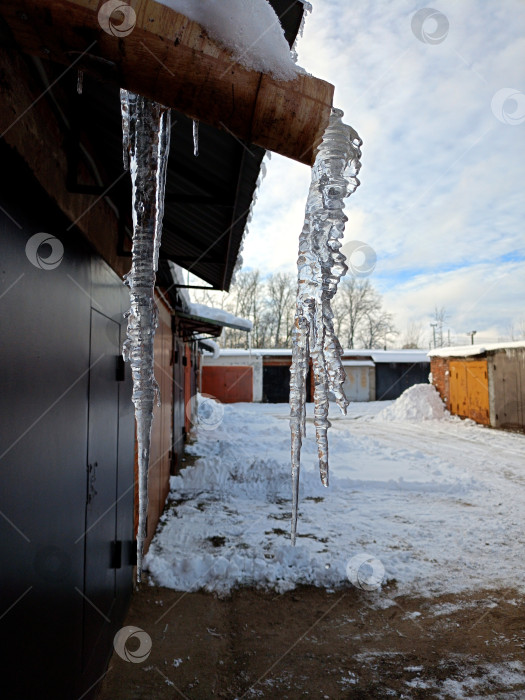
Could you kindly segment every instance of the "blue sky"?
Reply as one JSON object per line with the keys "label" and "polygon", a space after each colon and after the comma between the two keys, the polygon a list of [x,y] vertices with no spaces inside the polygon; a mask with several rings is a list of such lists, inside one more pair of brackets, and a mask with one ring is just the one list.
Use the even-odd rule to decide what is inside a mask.
{"label": "blue sky", "polygon": [[[380,292],[401,333],[409,321],[422,322],[427,330],[435,306],[444,306],[449,313],[448,324],[459,343],[466,340],[465,331],[477,329],[476,341],[497,340],[507,334],[509,325],[525,318],[525,70],[525,3],[512,0],[445,0],[431,3],[438,14],[422,23],[427,36],[441,31],[437,44],[424,43],[414,35],[411,24],[415,13],[428,5],[401,0],[350,2],[346,0],[316,0],[298,47],[299,62],[307,71],[336,85],[334,103],[345,111],[345,120],[357,130],[364,142],[359,188],[347,201],[346,241],[360,240],[374,248],[378,261],[370,279]],[[264,273],[294,269],[310,175],[309,168],[273,154],[260,192],[243,252],[245,267],[259,267]]]}

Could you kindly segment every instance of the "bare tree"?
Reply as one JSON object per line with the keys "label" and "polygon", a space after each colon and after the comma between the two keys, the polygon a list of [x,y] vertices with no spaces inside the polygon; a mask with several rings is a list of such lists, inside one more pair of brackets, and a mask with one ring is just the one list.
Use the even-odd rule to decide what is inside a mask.
{"label": "bare tree", "polygon": [[361,345],[365,348],[387,348],[389,342],[393,336],[397,335],[397,331],[393,323],[393,315],[381,309],[379,311],[368,314],[363,322],[360,326],[358,334],[358,339]]}
{"label": "bare tree", "polygon": [[[264,281],[258,269],[240,272],[229,294],[219,294],[205,290],[194,294],[196,301],[224,309],[240,317],[251,320],[253,324],[251,339],[253,348],[277,348],[290,347],[295,307],[296,279],[292,273],[274,273]],[[332,303],[334,315],[334,328],[341,341],[346,340],[350,349],[358,344],[369,348],[386,347],[397,332],[394,326],[392,315],[383,309],[381,297],[368,280],[351,277],[343,280]],[[225,327],[220,340],[222,347],[246,348],[249,343],[247,333]]]}
{"label": "bare tree", "polygon": [[417,349],[423,347],[423,327],[421,322],[415,322],[411,321],[407,326],[403,337],[402,346],[403,349]]}
{"label": "bare tree", "polygon": [[353,277],[343,279],[337,294],[340,298],[338,301],[341,307],[340,312],[343,316],[343,328],[346,333],[347,345],[348,348],[354,348],[358,337],[359,328],[371,317],[380,311],[381,305],[381,301],[379,296],[372,286],[368,279],[365,280]]}
{"label": "bare tree", "polygon": [[507,336],[511,341],[515,341],[525,339],[525,319],[522,319],[516,323],[510,323],[507,328]]}
{"label": "bare tree", "polygon": [[273,347],[277,348],[281,347],[285,347],[289,344],[293,320],[294,306],[297,282],[294,274],[280,272],[269,276],[266,285],[267,304],[268,310],[273,327]]}

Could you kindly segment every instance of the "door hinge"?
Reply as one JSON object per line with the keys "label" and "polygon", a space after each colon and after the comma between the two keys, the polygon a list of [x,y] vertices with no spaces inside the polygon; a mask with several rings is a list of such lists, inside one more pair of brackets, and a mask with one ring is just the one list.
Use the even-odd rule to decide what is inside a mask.
{"label": "door hinge", "polygon": [[118,355],[116,359],[117,359],[116,372],[116,381],[121,382],[125,381],[125,363],[123,355]]}
{"label": "door hinge", "polygon": [[112,541],[112,554],[111,559],[112,561],[111,568],[116,569],[120,569],[122,566],[122,540]]}
{"label": "door hinge", "polygon": [[170,451],[170,476],[175,476],[177,475],[178,459],[178,453],[174,451]]}

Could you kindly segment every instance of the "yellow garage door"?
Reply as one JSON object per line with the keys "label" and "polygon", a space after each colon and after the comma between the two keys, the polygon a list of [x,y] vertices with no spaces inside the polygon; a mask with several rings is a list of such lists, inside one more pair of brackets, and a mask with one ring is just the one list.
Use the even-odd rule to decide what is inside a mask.
{"label": "yellow garage door", "polygon": [[487,360],[470,361],[464,360],[450,360],[450,390],[451,412],[457,415],[470,418],[481,424],[489,425],[490,421],[489,414],[489,400],[487,366]]}

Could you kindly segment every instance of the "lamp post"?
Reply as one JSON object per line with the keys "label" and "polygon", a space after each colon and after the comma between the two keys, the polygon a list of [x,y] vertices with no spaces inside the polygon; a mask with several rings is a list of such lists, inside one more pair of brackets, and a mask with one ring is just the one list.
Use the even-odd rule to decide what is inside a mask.
{"label": "lamp post", "polygon": [[471,341],[471,345],[475,344],[474,343],[474,335],[478,332],[475,330],[467,333],[467,335],[470,335]]}
{"label": "lamp post", "polygon": [[433,322],[435,323],[430,323],[430,324],[432,327],[433,334],[433,338],[434,348],[436,348],[436,328],[438,324],[437,322]]}

